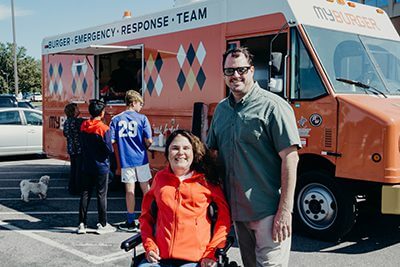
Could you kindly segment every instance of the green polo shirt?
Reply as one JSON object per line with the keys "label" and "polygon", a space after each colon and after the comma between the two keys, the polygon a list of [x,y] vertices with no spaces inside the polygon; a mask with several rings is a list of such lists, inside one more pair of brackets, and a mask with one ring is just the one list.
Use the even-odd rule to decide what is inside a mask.
{"label": "green polo shirt", "polygon": [[231,95],[220,102],[215,111],[208,135],[207,144],[208,148],[218,150],[219,158],[222,162],[224,167],[223,174],[227,196],[230,203],[233,221],[252,221],[261,219],[267,216],[275,214],[279,203],[281,182],[281,160],[278,152],[293,145],[301,146],[293,110],[290,105],[279,96],[260,88],[256,82],[251,91],[242,98],[240,102],[236,103]]}

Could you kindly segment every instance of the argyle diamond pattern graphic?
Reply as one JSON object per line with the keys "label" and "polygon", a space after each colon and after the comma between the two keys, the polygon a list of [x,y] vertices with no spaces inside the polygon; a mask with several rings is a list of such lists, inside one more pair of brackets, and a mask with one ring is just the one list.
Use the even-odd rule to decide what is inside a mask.
{"label": "argyle diamond pattern graphic", "polygon": [[86,61],[78,60],[73,60],[71,65],[71,63],[52,62],[49,66],[48,70],[49,84],[49,91],[50,95],[62,95],[64,90],[64,84],[66,81],[63,82],[63,77],[67,76],[63,73],[66,73],[65,64],[69,65],[71,69],[66,69],[71,71],[71,80],[68,78],[68,84],[67,88],[72,91],[73,95],[80,94],[82,91],[85,95],[89,88],[89,82],[86,75],[88,69],[88,65]]}
{"label": "argyle diamond pattern graphic", "polygon": [[71,86],[73,94],[77,93],[76,92],[77,87],[75,79],[73,79]]}
{"label": "argyle diamond pattern graphic", "polygon": [[184,72],[183,74],[182,68],[179,73],[177,81],[180,89],[182,91],[186,82],[186,78]]}
{"label": "argyle diamond pattern graphic", "polygon": [[152,79],[152,77],[150,77],[147,83],[147,90],[148,90],[150,95],[151,95],[154,89],[154,83]]}
{"label": "argyle diamond pattern graphic", "polygon": [[191,43],[185,48],[185,46],[181,44],[178,49],[176,58],[181,69],[180,70],[176,81],[181,92],[187,88],[191,91],[197,88],[202,91],[206,81],[206,75],[203,69],[203,64],[207,54],[204,46],[201,41],[196,48],[195,44]]}
{"label": "argyle diamond pattern graphic", "polygon": [[49,70],[49,75],[51,79],[54,73],[53,65],[51,64],[50,63]]}
{"label": "argyle diamond pattern graphic", "polygon": [[194,49],[192,43],[191,45],[190,43],[189,48],[187,52],[187,59],[190,65],[191,67],[196,56],[196,53]]}
{"label": "argyle diamond pattern graphic", "polygon": [[145,85],[145,90],[147,90],[148,91],[151,96],[155,90],[158,96],[160,96],[162,92],[164,85],[160,75],[161,72],[164,64],[161,53],[158,52],[156,55],[150,53],[146,61],[145,66],[145,77],[149,77],[148,78]]}
{"label": "argyle diamond pattern graphic", "polygon": [[88,84],[86,79],[85,77],[82,83],[82,89],[85,94],[86,94],[86,92],[88,88]]}
{"label": "argyle diamond pattern graphic", "polygon": [[49,65],[48,73],[49,75],[49,93],[52,94],[61,94],[63,90],[62,77],[63,71],[63,67],[61,63],[53,63]]}
{"label": "argyle diamond pattern graphic", "polygon": [[201,66],[197,75],[196,80],[199,86],[199,87],[201,91],[203,87],[206,80],[206,77],[204,72],[202,68]]}
{"label": "argyle diamond pattern graphic", "polygon": [[88,64],[85,59],[84,61],[79,60],[77,61],[73,60],[71,67],[72,80],[71,84],[71,88],[74,95],[83,92],[85,95],[88,89],[89,85],[89,84],[86,78],[87,68],[88,70]]}
{"label": "argyle diamond pattern graphic", "polygon": [[161,72],[161,68],[163,64],[163,61],[161,57],[160,53],[158,53],[155,63],[155,65],[159,74],[160,70]]}

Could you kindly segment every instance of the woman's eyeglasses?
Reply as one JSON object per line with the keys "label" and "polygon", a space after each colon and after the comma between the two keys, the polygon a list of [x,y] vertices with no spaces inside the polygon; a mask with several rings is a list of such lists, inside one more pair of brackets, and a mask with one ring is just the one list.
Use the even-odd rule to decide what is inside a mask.
{"label": "woman's eyeglasses", "polygon": [[230,76],[234,75],[235,71],[240,75],[246,74],[251,67],[252,66],[243,66],[245,67],[229,68],[225,68],[224,67],[223,72],[225,76]]}

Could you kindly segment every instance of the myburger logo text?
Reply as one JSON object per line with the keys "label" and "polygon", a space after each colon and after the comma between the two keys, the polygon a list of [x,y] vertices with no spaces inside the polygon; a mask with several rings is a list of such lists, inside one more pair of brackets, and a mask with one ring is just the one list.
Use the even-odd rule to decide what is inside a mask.
{"label": "myburger logo text", "polygon": [[323,20],[325,20],[337,23],[357,26],[361,28],[366,28],[374,30],[378,30],[381,31],[381,30],[378,26],[375,20],[371,18],[363,16],[360,16],[344,12],[322,8],[324,7],[313,6],[314,11],[318,19]]}

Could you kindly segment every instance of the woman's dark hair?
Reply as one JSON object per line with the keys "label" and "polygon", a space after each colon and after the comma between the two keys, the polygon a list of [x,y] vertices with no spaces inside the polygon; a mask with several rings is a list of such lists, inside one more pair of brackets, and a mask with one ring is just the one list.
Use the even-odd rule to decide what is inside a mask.
{"label": "woman's dark hair", "polygon": [[204,173],[206,180],[214,184],[219,184],[220,182],[215,161],[210,152],[199,138],[187,130],[182,129],[178,129],[171,133],[171,135],[166,139],[165,156],[168,161],[169,153],[169,148],[173,140],[179,135],[180,135],[188,139],[192,146],[193,152],[193,161],[190,167],[191,170],[194,170],[200,173]]}

